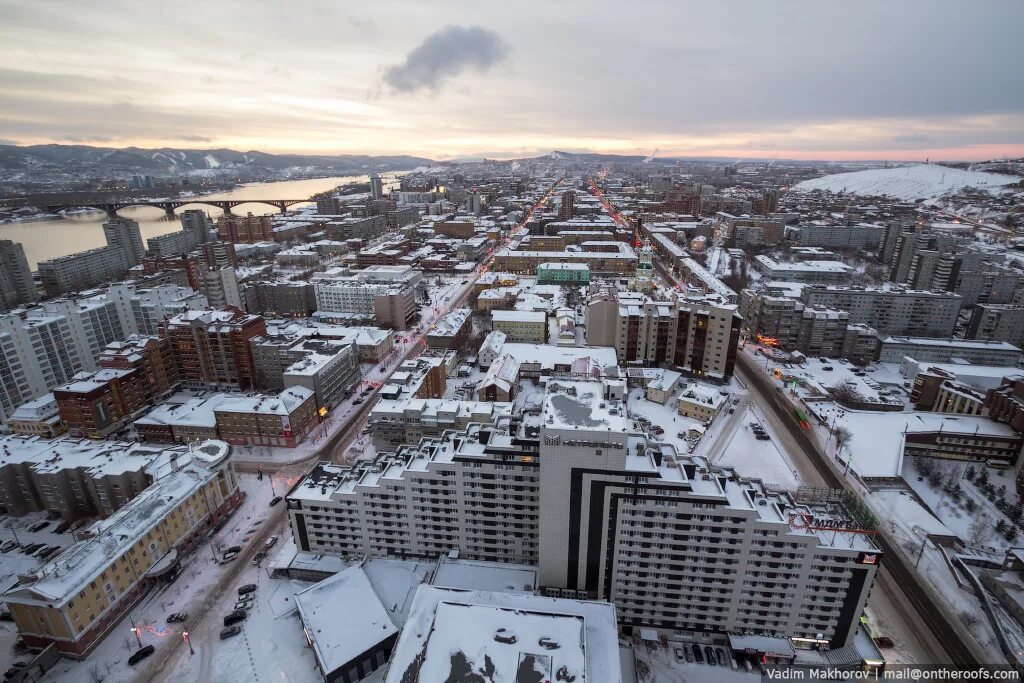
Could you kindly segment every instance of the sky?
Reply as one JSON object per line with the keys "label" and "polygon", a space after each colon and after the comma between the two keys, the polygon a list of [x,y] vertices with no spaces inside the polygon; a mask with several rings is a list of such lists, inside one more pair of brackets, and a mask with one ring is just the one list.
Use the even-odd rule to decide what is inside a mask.
{"label": "sky", "polygon": [[62,143],[107,146],[218,148],[313,154],[410,154],[434,159],[531,156],[557,150],[669,156],[719,156],[804,159],[972,160],[1024,155],[1024,71],[1019,32],[1024,23],[1024,3],[1017,0],[702,1],[562,2],[523,0],[496,2],[291,0],[287,3],[242,1],[0,0],[0,144]]}

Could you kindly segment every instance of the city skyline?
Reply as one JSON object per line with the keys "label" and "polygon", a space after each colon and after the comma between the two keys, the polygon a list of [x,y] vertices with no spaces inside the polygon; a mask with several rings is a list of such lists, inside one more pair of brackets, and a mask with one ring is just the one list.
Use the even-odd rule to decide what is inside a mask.
{"label": "city skyline", "polygon": [[937,12],[933,3],[860,4],[857,11],[795,2],[766,5],[686,3],[660,7],[591,3],[584,8],[559,5],[474,6],[471,11],[456,2],[424,6],[401,2],[375,5],[371,14],[315,2],[300,2],[286,8],[254,7],[231,1],[195,8],[186,3],[142,13],[118,2],[100,2],[86,10],[72,3],[3,0],[0,57],[0,144],[64,143],[116,147],[226,148],[308,154],[410,154],[436,159],[530,157],[556,150],[645,155],[857,160],[983,159],[1024,155],[1024,80],[1017,65],[1014,31],[1024,17],[1020,4],[987,2]]}

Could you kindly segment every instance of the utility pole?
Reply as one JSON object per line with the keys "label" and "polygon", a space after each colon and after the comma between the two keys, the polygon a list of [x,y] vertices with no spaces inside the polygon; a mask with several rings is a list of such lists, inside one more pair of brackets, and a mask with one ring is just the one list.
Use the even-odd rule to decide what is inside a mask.
{"label": "utility pole", "polygon": [[194,650],[190,640],[189,632],[184,630],[182,636],[184,641],[188,644],[191,656],[194,656]]}
{"label": "utility pole", "polygon": [[140,633],[140,630],[135,624],[133,619],[131,619],[131,630],[135,636],[137,640],[138,645],[141,649],[142,645]]}

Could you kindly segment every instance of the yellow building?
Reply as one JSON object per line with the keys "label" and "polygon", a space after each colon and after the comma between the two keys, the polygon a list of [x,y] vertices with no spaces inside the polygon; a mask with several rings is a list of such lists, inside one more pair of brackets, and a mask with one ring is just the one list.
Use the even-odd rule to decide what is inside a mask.
{"label": "yellow building", "polygon": [[230,446],[222,441],[208,441],[167,461],[165,469],[152,485],[112,515],[80,533],[76,543],[32,573],[19,576],[19,583],[2,595],[27,647],[44,647],[52,642],[65,656],[83,659],[154,586],[177,573],[180,555],[193,549],[209,529],[239,506],[242,496],[230,461]]}

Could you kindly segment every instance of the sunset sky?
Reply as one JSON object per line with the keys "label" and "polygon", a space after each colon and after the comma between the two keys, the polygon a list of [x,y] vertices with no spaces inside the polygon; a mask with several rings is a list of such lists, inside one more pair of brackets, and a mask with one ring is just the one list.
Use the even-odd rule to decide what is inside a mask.
{"label": "sunset sky", "polygon": [[299,0],[284,3],[220,0],[139,3],[102,0],[0,0],[0,144],[77,143],[105,146],[186,147],[309,153],[411,154],[433,158],[526,156],[560,150],[671,155],[843,159],[975,159],[1024,155],[1024,71],[1019,34],[1024,22],[1024,3],[1015,0],[846,2],[475,2],[355,2]]}

